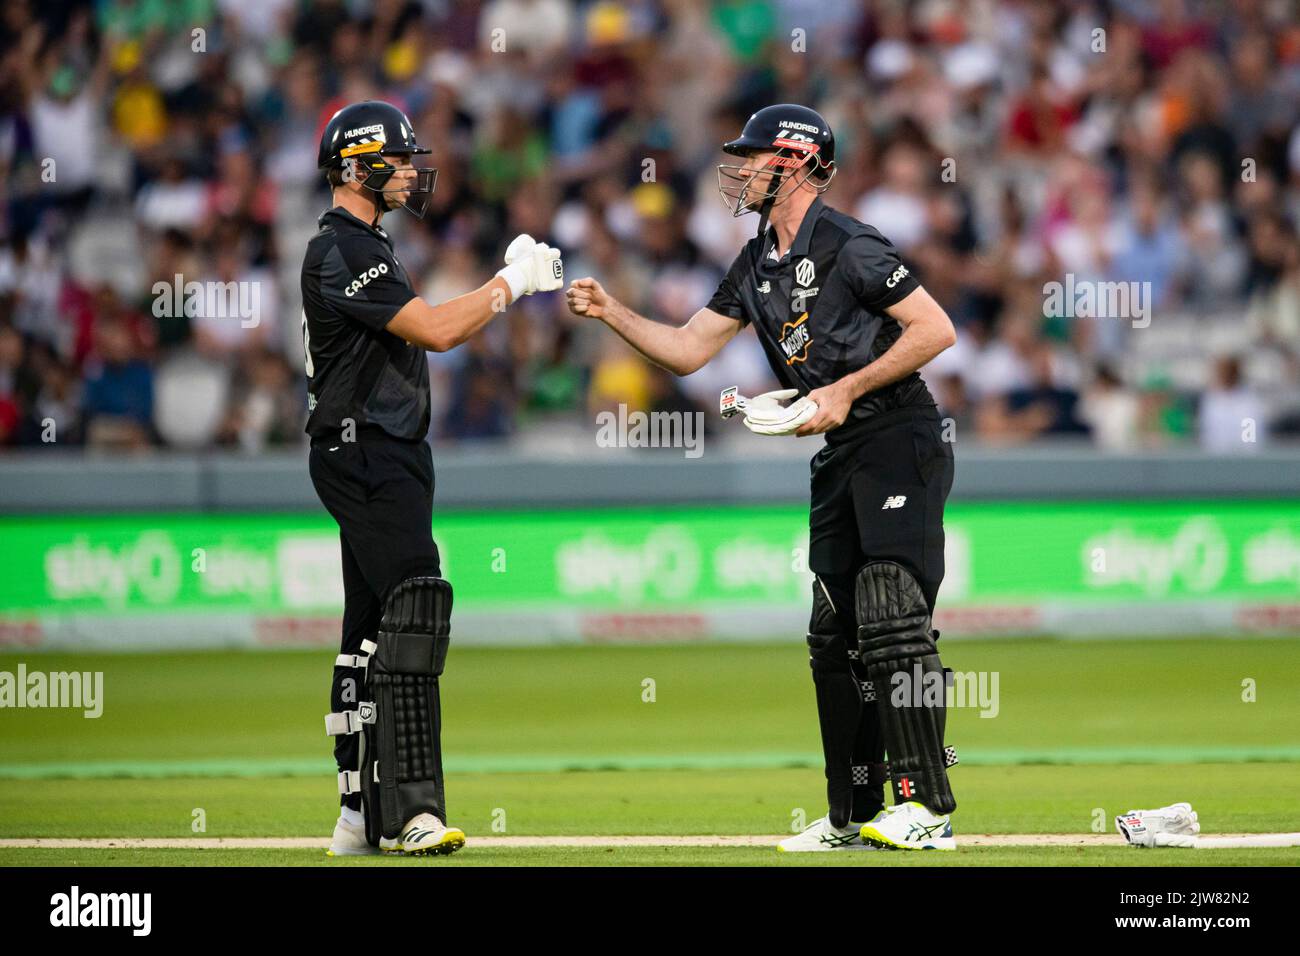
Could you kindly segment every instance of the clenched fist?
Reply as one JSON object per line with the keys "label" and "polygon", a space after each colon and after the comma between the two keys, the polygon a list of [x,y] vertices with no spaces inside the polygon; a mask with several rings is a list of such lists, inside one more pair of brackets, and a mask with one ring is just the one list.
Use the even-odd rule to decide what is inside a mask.
{"label": "clenched fist", "polygon": [[595,279],[586,277],[574,281],[566,292],[570,311],[576,315],[600,319],[605,317],[606,311],[611,305],[612,299]]}

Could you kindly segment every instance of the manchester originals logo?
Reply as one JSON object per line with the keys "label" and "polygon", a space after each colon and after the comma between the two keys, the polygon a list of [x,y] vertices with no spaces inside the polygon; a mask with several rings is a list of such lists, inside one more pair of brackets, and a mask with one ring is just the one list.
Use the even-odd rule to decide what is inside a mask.
{"label": "manchester originals logo", "polygon": [[808,300],[815,297],[819,294],[820,287],[812,287],[810,288],[793,290],[793,294],[790,301],[790,308],[792,313],[800,313],[808,311]]}
{"label": "manchester originals logo", "polygon": [[786,360],[787,365],[806,361],[808,349],[812,341],[807,325],[808,312],[804,312],[795,322],[783,324],[781,338],[779,343]]}
{"label": "manchester originals logo", "polygon": [[796,266],[795,275],[796,282],[801,286],[807,287],[815,280],[815,267],[813,261],[809,258],[805,257],[798,262]]}

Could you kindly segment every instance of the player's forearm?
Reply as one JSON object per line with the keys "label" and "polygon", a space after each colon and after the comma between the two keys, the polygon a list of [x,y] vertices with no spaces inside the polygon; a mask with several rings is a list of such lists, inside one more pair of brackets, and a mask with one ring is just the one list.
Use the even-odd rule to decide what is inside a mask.
{"label": "player's forearm", "polygon": [[670,326],[641,316],[612,298],[601,319],[609,327],[648,360],[677,375],[687,375],[697,370],[701,364],[684,327]]}
{"label": "player's forearm", "polygon": [[903,332],[890,348],[872,363],[840,380],[852,400],[893,383],[920,369],[954,342],[951,325],[946,323],[913,322],[904,328]]}
{"label": "player's forearm", "polygon": [[482,328],[511,301],[510,287],[503,278],[496,277],[478,289],[431,307],[423,324],[423,340],[414,343],[430,350],[442,353],[462,344]]}

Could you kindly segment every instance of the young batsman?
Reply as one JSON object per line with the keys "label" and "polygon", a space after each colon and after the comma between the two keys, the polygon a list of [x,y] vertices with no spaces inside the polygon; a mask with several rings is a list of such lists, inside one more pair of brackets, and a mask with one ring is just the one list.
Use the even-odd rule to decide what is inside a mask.
{"label": "young batsman", "polygon": [[341,649],[334,668],[327,733],[334,736],[342,807],[329,852],[337,856],[389,851],[417,855],[453,852],[465,843],[463,831],[447,826],[441,755],[439,685],[448,647],[452,589],[443,577],[431,527],[434,474],[429,444],[430,394],[426,350],[445,351],[459,345],[520,296],[562,287],[560,252],[521,234],[508,247],[505,266],[487,285],[435,306],[417,296],[379,221],[396,207],[422,217],[434,187],[436,169],[413,166],[413,157],[431,152],[417,143],[408,118],[388,102],[366,101],[345,107],[331,118],[321,138],[318,161],[333,189],[333,206],[319,218],[320,231],[309,242],[302,270],[302,327],[308,390],[309,471],[320,500],[339,524],[345,597]]}

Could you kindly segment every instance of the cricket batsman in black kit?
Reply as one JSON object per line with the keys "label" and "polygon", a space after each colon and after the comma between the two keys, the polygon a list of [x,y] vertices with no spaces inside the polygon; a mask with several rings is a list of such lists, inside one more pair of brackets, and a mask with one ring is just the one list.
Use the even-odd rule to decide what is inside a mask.
{"label": "cricket batsman in black kit", "polygon": [[[786,104],[763,108],[748,120],[741,135],[722,147],[740,163],[719,166],[719,187],[733,214],[760,212],[759,234],[745,245],[709,303],[680,328],[654,322],[627,309],[591,278],[578,279],[567,292],[571,311],[601,320],[649,359],[680,376],[704,366],[745,324],[752,324],[782,389],[748,400],[731,388],[722,393],[723,414],[742,412],[750,430],[766,435],[826,435],[826,443],[811,461],[810,568],[815,574],[808,642],[825,759],[829,813],[777,847],[785,852],[854,849],[955,849],[949,815],[956,809],[946,769],[954,757],[944,742],[946,680],[930,622],[944,569],[943,509],[955,474],[952,449],[943,439],[936,405],[917,370],[956,341],[952,323],[877,230],[823,204],[820,198],[835,173],[835,141],[827,122],[812,109]],[[893,806],[884,807],[883,784],[892,781]]]}
{"label": "cricket batsman in black kit", "polygon": [[481,288],[434,306],[417,297],[379,220],[398,206],[422,218],[435,185],[436,169],[413,166],[414,157],[431,151],[418,145],[407,116],[389,103],[369,100],[340,109],[323,129],[318,162],[333,189],[333,206],[319,218],[319,231],[309,243],[302,270],[303,336],[308,392],[309,473],[321,501],[339,524],[345,597],[341,649],[335,664],[326,729],[334,738],[342,807],[330,855],[357,855],[384,851],[416,855],[449,853],[465,845],[464,832],[447,825],[441,753],[439,684],[449,644],[452,587],[441,575],[440,557],[431,530],[434,475],[430,449],[425,440],[430,424],[430,394],[426,350],[445,351],[461,344],[519,296],[561,288],[563,275],[559,251],[521,234],[506,249],[506,266]]}

